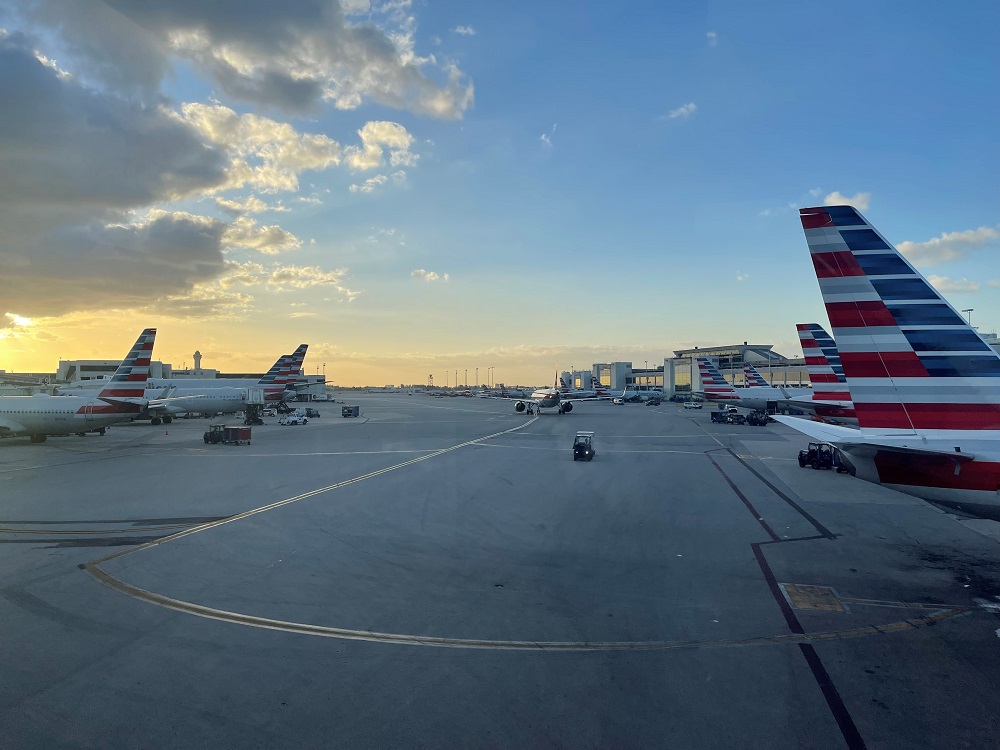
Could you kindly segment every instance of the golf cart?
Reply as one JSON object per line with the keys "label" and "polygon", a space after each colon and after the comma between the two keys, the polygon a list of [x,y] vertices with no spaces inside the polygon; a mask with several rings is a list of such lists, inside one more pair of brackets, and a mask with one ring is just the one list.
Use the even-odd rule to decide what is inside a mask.
{"label": "golf cart", "polygon": [[575,437],[573,447],[573,461],[580,460],[591,461],[596,454],[593,447],[593,442],[594,432],[590,431],[578,431]]}

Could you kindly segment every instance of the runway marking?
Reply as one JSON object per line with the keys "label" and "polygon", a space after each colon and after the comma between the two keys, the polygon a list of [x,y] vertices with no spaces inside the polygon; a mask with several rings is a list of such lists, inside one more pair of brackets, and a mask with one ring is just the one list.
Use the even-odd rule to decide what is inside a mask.
{"label": "runway marking", "polygon": [[168,609],[209,619],[258,628],[313,636],[392,644],[472,649],[554,651],[569,652],[590,651],[675,650],[737,646],[797,644],[914,630],[971,612],[971,608],[952,608],[884,625],[859,627],[813,633],[789,634],[743,638],[681,641],[613,641],[609,642],[569,641],[526,641],[450,638],[347,629],[263,617],[213,608],[169,597],[134,586],[109,575],[94,563],[83,565],[98,581],[124,594]]}
{"label": "runway marking", "polygon": [[212,457],[221,456],[230,457],[279,458],[308,456],[361,455],[398,454],[433,453],[439,449],[405,450],[362,451],[326,452],[255,454],[243,452],[227,451],[216,452],[210,449],[198,448],[190,448],[191,454],[182,455],[185,458],[194,457]]}
{"label": "runway marking", "polygon": [[450,452],[519,430],[533,423],[538,417],[533,418],[512,428],[477,438],[387,467],[347,480],[323,487],[237,514],[205,523],[165,537],[104,557],[80,566],[96,577],[99,571],[104,577],[114,580],[111,576],[98,570],[100,565],[113,559],[137,552],[211,528],[234,522],[308,498],[367,480]]}

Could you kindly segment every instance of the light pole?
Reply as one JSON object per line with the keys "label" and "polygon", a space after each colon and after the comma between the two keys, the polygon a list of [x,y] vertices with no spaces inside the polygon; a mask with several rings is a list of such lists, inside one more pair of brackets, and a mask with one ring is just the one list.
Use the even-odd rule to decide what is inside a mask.
{"label": "light pole", "polygon": [[974,310],[974,308],[968,308],[970,309],[965,309],[961,311],[963,314],[967,314],[968,316],[968,323],[971,328],[971,314]]}
{"label": "light pole", "polygon": [[479,384],[478,379],[478,367],[476,367],[475,370],[475,384],[478,389]]}
{"label": "light pole", "polygon": [[465,376],[464,380],[465,384],[465,387],[468,388],[468,369],[466,368],[464,372]]}

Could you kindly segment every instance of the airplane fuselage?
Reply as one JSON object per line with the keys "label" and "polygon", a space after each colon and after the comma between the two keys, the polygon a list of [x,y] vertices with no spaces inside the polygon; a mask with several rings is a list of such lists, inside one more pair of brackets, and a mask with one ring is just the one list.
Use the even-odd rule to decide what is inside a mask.
{"label": "airplane fuselage", "polygon": [[0,436],[37,435],[68,435],[102,428],[129,419],[139,413],[140,406],[113,405],[97,399],[69,396],[10,396],[0,397]]}

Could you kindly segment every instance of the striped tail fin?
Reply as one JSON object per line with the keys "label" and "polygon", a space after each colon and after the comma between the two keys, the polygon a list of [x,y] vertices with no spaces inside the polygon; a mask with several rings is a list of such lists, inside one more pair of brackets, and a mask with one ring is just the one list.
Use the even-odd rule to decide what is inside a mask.
{"label": "striped tail fin", "polygon": [[939,430],[983,431],[1000,429],[1000,356],[873,226],[851,206],[830,206],[801,209],[800,216],[861,430],[883,434],[911,434],[916,431]]}
{"label": "striped tail fin", "polygon": [[309,344],[302,344],[291,354],[282,355],[256,384],[261,387],[285,386],[294,382],[298,376]]}
{"label": "striped tail fin", "polygon": [[739,401],[740,399],[734,387],[726,380],[718,369],[708,358],[698,356],[695,360],[698,370],[698,376],[701,390],[709,400],[726,400]]}
{"label": "striped tail fin", "polygon": [[148,328],[143,330],[125,358],[97,397],[102,400],[111,401],[118,399],[144,399],[145,385],[149,375],[151,358],[156,334],[156,328]]}
{"label": "striped tail fin", "polygon": [[752,364],[748,363],[744,363],[744,378],[747,387],[770,387],[770,384]]}
{"label": "striped tail fin", "polygon": [[833,338],[818,323],[796,325],[813,391],[813,400],[834,401],[852,401],[845,377],[838,350]]}

